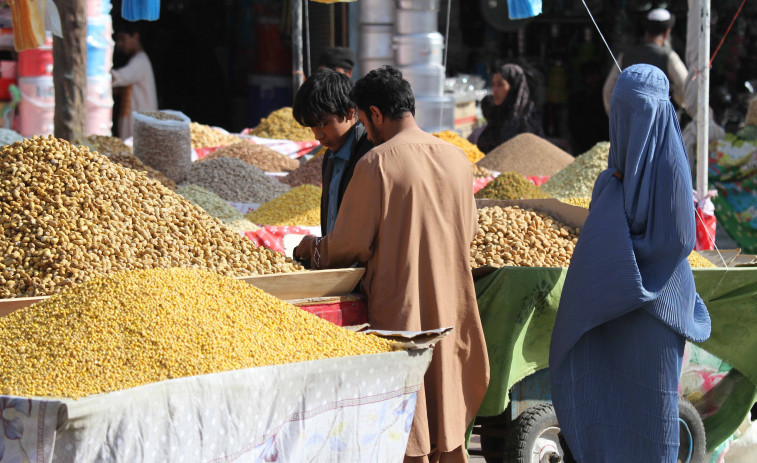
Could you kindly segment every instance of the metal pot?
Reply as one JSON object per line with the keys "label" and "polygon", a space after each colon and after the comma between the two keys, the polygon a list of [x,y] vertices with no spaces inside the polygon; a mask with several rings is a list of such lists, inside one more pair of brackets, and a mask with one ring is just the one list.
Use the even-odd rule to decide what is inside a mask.
{"label": "metal pot", "polygon": [[377,69],[385,65],[394,65],[393,59],[389,58],[390,59],[380,58],[376,58],[374,59],[361,59],[359,62],[360,67],[359,69],[361,76],[364,76],[372,70]]}
{"label": "metal pot", "polygon": [[397,34],[410,34],[436,32],[438,31],[438,11],[430,11],[410,10],[398,9],[395,13],[395,30]]}
{"label": "metal pot", "polygon": [[398,35],[394,36],[393,43],[395,61],[397,65],[401,66],[419,64],[442,64],[444,41],[443,36],[437,32],[431,32],[429,33],[412,34]]}
{"label": "metal pot", "polygon": [[397,8],[400,9],[410,10],[431,11],[439,11],[440,0],[397,0]]}
{"label": "metal pot", "polygon": [[391,24],[386,25],[362,24],[359,27],[360,40],[359,45],[359,55],[361,60],[380,59],[393,61],[393,49],[392,45],[393,27]]}
{"label": "metal pot", "polygon": [[439,64],[422,64],[424,65],[401,66],[397,68],[403,73],[403,78],[410,83],[413,93],[417,97],[440,97],[444,94],[445,74],[445,68]]}
{"label": "metal pot", "polygon": [[444,96],[442,97],[417,97],[415,100],[415,119],[422,130],[429,132],[449,130],[454,129],[454,114],[455,104],[453,97]]}
{"label": "metal pot", "polygon": [[358,4],[358,13],[359,23],[364,24],[390,24],[394,21],[395,3],[388,0],[361,0]]}

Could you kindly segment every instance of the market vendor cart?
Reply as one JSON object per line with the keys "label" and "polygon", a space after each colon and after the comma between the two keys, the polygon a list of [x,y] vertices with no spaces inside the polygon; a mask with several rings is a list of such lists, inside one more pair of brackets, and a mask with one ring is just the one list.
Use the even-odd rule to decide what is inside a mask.
{"label": "market vendor cart", "polygon": [[[551,447],[561,452],[559,429],[549,402],[548,353],[552,330],[567,268],[550,268],[505,267],[485,275],[479,270],[476,286],[480,312],[490,358],[491,377],[488,391],[479,412],[474,431],[481,435],[482,453],[489,461],[548,462]],[[693,401],[693,409],[701,416],[707,438],[707,450],[711,451],[732,434],[757,399],[757,371],[753,359],[757,351],[757,341],[745,327],[757,325],[757,268],[753,267],[693,269],[698,292],[708,307],[712,320],[712,336],[700,346],[705,350],[725,360],[734,367],[725,379],[711,391]],[[684,417],[692,452],[685,446],[683,454],[693,455],[701,436],[696,427],[698,420],[691,412],[692,408],[684,404]],[[527,451],[529,458],[522,457],[525,446],[531,446]]]}

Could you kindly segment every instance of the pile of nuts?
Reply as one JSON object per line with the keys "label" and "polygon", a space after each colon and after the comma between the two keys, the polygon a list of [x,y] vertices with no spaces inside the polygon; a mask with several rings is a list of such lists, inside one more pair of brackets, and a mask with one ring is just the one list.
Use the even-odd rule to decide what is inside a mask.
{"label": "pile of nuts", "polygon": [[251,134],[263,138],[282,139],[296,141],[313,141],[315,138],[311,129],[300,125],[294,119],[291,107],[284,107],[270,113],[268,117],[262,119],[258,126],[250,132]]}
{"label": "pile of nuts", "polygon": [[487,169],[480,166],[476,164],[472,164],[474,165],[471,165],[472,175],[473,173],[474,178],[484,178],[488,177],[493,176],[493,173]]}
{"label": "pile of nuts", "polygon": [[230,134],[224,133],[207,125],[191,122],[190,127],[192,148],[198,148],[215,147],[231,145],[240,141],[240,137]]}
{"label": "pile of nuts", "polygon": [[110,136],[96,135],[90,135],[84,139],[83,144],[89,147],[91,151],[96,151],[100,154],[107,156],[115,154],[132,154],[132,149],[119,138]]}
{"label": "pile of nuts", "polygon": [[255,245],[248,239],[229,229],[177,194],[140,173],[111,162],[106,157],[90,152],[86,147],[73,145],[62,139],[35,137],[0,148],[0,170],[4,179],[0,187],[0,248],[3,252],[0,268],[0,297],[15,297],[49,295],[97,276],[126,270],[177,267],[197,267],[230,276],[291,272],[303,268],[281,254]]}
{"label": "pile of nuts", "polygon": [[137,171],[144,172],[148,177],[158,181],[171,190],[176,190],[177,186],[175,182],[167,177],[159,171],[152,168],[144,164],[135,156],[129,153],[114,153],[107,156],[110,160],[123,166]]}
{"label": "pile of nuts", "polygon": [[299,161],[290,158],[266,146],[245,141],[241,141],[224,147],[219,149],[200,160],[198,162],[224,157],[239,159],[260,169],[266,172],[278,172],[291,171],[298,168],[300,164]]}
{"label": "pile of nuts", "polygon": [[193,163],[186,180],[186,183],[200,186],[215,193],[227,201],[242,203],[263,204],[287,192],[289,187],[274,178],[267,175],[260,169],[239,159],[222,157],[206,161]]}
{"label": "pile of nuts", "polygon": [[486,265],[497,267],[510,266],[533,267],[565,267],[569,265],[580,230],[563,224],[545,214],[513,206],[504,208],[498,207],[486,207],[478,210],[479,229],[475,238],[471,244],[471,254],[470,259],[471,267],[476,268]]}

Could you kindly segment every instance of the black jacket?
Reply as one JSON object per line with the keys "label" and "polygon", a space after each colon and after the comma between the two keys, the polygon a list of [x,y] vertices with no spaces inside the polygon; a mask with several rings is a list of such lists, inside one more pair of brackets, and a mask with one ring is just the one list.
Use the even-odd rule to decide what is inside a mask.
{"label": "black jacket", "polygon": [[[362,156],[373,148],[374,144],[368,140],[367,134],[365,129],[358,121],[352,129],[354,133],[351,150],[351,155],[341,179],[339,189],[339,194],[337,202],[337,210],[339,209],[345,192],[354,172],[355,166]],[[324,155],[322,171],[322,179],[323,183],[322,188],[321,211],[321,227],[322,235],[326,236],[326,230],[329,196],[329,189],[334,167],[334,152],[328,149]]]}

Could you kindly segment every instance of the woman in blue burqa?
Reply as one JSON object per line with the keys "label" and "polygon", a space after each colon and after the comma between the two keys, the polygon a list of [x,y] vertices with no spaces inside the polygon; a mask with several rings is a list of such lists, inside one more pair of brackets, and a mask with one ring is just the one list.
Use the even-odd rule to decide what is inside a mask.
{"label": "woman in blue burqa", "polygon": [[550,346],[550,369],[552,396],[560,427],[573,456],[580,462],[675,462],[678,454],[679,433],[678,414],[678,383],[686,338],[699,343],[710,337],[710,317],[696,290],[687,257],[695,245],[695,215],[690,170],[676,114],[669,98],[669,83],[664,73],[654,66],[641,64],[628,67],[621,73],[611,99],[609,168],[596,179],[590,209],[568,270]]}

